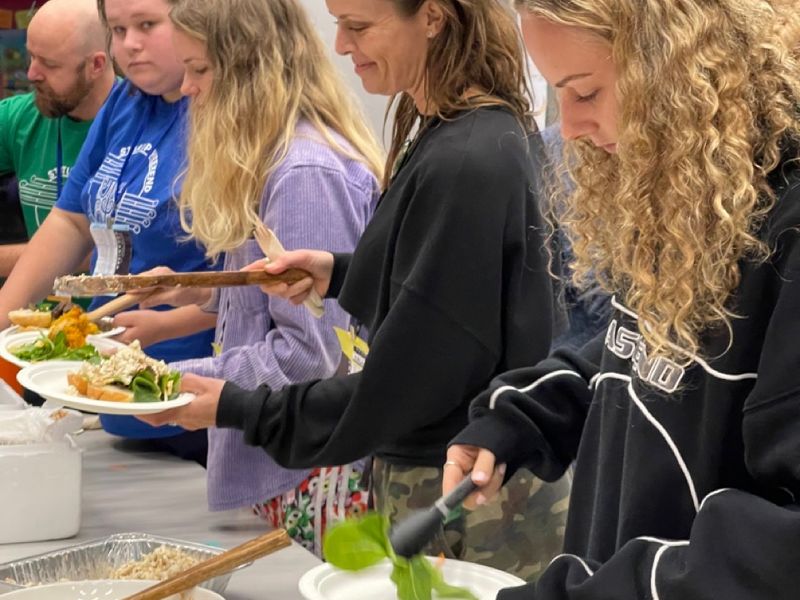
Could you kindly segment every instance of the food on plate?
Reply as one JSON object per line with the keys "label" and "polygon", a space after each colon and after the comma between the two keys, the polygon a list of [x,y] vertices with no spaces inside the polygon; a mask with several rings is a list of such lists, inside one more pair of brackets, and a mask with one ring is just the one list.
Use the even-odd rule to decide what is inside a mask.
{"label": "food on plate", "polygon": [[86,336],[99,333],[102,329],[108,329],[110,324],[101,321],[97,323],[91,321],[81,307],[71,303],[69,297],[51,296],[44,301],[28,308],[15,310],[8,313],[9,321],[21,330],[34,329],[49,329],[49,335],[51,339],[60,331],[64,331],[70,347],[75,348],[84,345]]}
{"label": "food on plate", "polygon": [[180,389],[180,373],[169,369],[165,362],[148,357],[142,350],[138,341],[135,341],[106,358],[84,362],[76,372],[69,373],[67,377],[72,393],[93,399],[118,402],[154,402],[171,400],[178,396]]}
{"label": "food on plate", "polygon": [[72,360],[88,360],[98,356],[97,349],[86,341],[87,336],[99,332],[97,325],[90,321],[80,307],[72,306],[52,322],[48,331],[32,342],[9,348],[9,352],[21,360],[32,362],[57,359]]}
{"label": "food on plate", "polygon": [[52,314],[48,311],[41,311],[34,309],[19,309],[8,312],[8,317],[10,322],[21,327],[40,328],[45,328],[49,327],[52,321]]}
{"label": "food on plate", "polygon": [[387,558],[393,565],[391,577],[397,588],[397,596],[399,600],[420,600],[438,597],[465,600],[477,600],[474,594],[466,589],[450,585],[445,582],[441,571],[421,554],[408,559],[396,555],[389,541],[389,521],[385,516],[375,513],[369,513],[363,517],[347,519],[331,527],[326,533],[323,540],[323,552],[327,561],[338,568],[349,571],[358,571],[375,565]]}
{"label": "food on plate", "polygon": [[67,340],[67,334],[62,331],[57,333],[53,337],[43,334],[32,342],[9,348],[9,352],[21,360],[29,362],[38,362],[57,359],[66,360],[89,360],[99,356],[97,350],[93,345],[86,343],[76,348],[71,348]]}
{"label": "food on plate", "polygon": [[126,563],[115,569],[110,575],[110,579],[163,580],[191,567],[200,562],[201,559],[194,557],[179,549],[165,546],[160,546],[153,551],[143,556],[138,560]]}
{"label": "food on plate", "polygon": [[79,348],[85,345],[86,341],[86,336],[99,333],[99,327],[93,322],[89,320],[87,316],[79,306],[72,306],[69,310],[65,312],[52,323],[49,329],[48,336],[52,339],[62,331],[65,335],[67,344],[71,348]]}
{"label": "food on plate", "polygon": [[45,300],[29,307],[15,310],[8,312],[8,318],[12,324],[25,328],[48,328],[54,320],[58,318],[61,314],[71,306],[69,296],[48,296]]}

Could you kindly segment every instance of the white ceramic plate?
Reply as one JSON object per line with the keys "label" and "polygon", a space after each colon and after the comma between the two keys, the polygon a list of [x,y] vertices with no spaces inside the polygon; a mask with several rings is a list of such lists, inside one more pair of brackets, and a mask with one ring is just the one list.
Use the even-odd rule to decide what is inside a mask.
{"label": "white ceramic plate", "polygon": [[[326,563],[312,569],[302,576],[299,582],[299,590],[306,600],[350,600],[362,598],[372,600],[397,600],[396,587],[390,579],[391,565],[387,562],[356,572],[348,572],[340,570]],[[524,581],[514,576],[495,569],[477,564],[447,559],[442,568],[444,579],[448,584],[468,588],[479,600],[495,600],[498,591],[505,588],[523,585]]]}
{"label": "white ceramic plate", "polygon": [[[33,342],[43,334],[46,330],[41,330],[27,331],[19,333],[10,333],[0,337],[0,356],[9,362],[21,368],[27,367],[32,364],[42,364],[38,362],[33,363],[19,359],[11,352],[14,348]],[[112,339],[92,335],[87,337],[87,342],[93,345],[100,354],[109,353],[115,350],[125,347],[127,345]]]}
{"label": "white ceramic plate", "polygon": [[62,405],[88,412],[104,414],[131,415],[151,414],[186,405],[195,398],[194,394],[184,393],[172,400],[161,402],[116,402],[96,400],[78,395],[73,395],[68,392],[69,385],[67,381],[68,372],[77,370],[77,363],[69,361],[48,361],[23,368],[17,375],[18,382],[24,387],[38,394],[47,399]]}
{"label": "white ceramic plate", "polygon": [[[65,582],[45,585],[14,591],[3,595],[3,600],[120,600],[157,583],[153,581],[101,580],[99,581]],[[196,588],[189,592],[170,596],[165,600],[224,600],[223,596],[209,590],[201,588]]]}

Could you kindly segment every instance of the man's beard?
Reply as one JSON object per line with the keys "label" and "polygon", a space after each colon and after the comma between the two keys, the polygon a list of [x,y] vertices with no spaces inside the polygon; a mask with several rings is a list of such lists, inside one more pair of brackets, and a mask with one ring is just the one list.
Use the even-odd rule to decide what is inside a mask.
{"label": "man's beard", "polygon": [[35,103],[40,112],[45,116],[51,118],[56,118],[65,116],[74,111],[91,91],[91,87],[81,68],[74,84],[70,90],[63,94],[55,94],[49,86],[34,84],[34,91]]}

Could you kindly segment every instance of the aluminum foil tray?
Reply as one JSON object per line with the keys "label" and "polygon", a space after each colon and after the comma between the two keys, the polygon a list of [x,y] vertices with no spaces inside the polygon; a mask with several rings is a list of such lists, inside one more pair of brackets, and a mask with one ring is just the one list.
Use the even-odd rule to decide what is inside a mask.
{"label": "aluminum foil tray", "polygon": [[[139,533],[117,534],[34,556],[0,564],[0,594],[20,588],[62,581],[72,581],[107,578],[118,567],[137,560],[162,546],[177,549],[203,560],[221,553],[225,550],[211,546]],[[227,586],[231,572],[206,581],[200,586],[221,594]]]}

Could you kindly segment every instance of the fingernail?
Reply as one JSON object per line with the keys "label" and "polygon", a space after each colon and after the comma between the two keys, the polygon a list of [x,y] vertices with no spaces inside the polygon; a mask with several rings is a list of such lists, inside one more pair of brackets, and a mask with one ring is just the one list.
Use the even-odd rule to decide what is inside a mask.
{"label": "fingernail", "polygon": [[482,494],[478,494],[476,498],[476,504],[480,506],[485,504],[487,501],[486,497]]}
{"label": "fingernail", "polygon": [[488,482],[489,476],[485,472],[479,471],[472,474],[472,478],[475,483],[482,484]]}
{"label": "fingernail", "polygon": [[501,475],[505,475],[507,469],[507,465],[505,464],[501,464],[498,469],[498,470]]}

